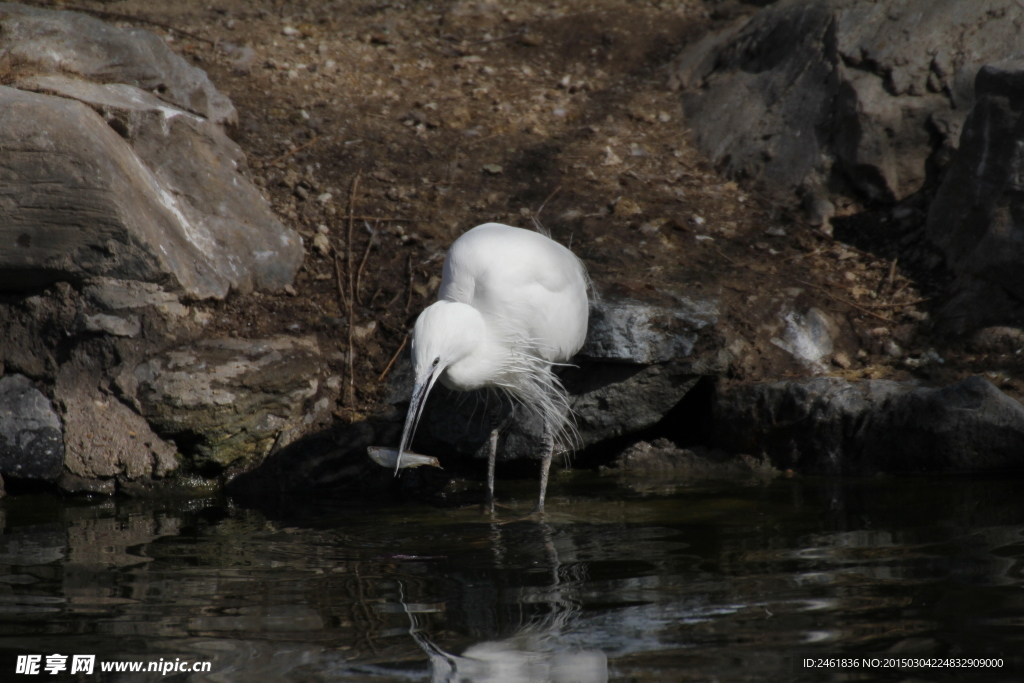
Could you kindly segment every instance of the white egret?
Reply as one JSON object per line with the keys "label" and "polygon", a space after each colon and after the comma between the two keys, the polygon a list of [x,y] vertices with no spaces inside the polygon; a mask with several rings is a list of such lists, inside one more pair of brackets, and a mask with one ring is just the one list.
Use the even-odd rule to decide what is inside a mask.
{"label": "white egret", "polygon": [[[410,446],[429,393],[437,380],[450,389],[468,391],[484,388],[503,392],[523,408],[537,415],[544,427],[538,511],[543,511],[549,471],[556,440],[567,441],[572,427],[567,395],[552,367],[570,360],[585,344],[588,322],[588,277],[583,263],[567,248],[537,232],[489,222],[469,230],[452,244],[446,256],[438,301],[423,310],[414,327],[411,346],[415,383],[395,467],[402,467],[402,456]],[[491,431],[488,470],[489,500],[493,501],[497,429]]]}

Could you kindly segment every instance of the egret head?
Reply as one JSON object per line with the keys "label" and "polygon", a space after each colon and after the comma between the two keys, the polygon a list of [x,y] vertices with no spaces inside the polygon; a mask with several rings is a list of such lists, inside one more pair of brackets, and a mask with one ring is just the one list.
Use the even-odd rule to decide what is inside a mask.
{"label": "egret head", "polygon": [[396,469],[400,467],[402,456],[410,446],[429,393],[438,378],[448,385],[446,374],[451,369],[478,351],[484,335],[484,321],[478,311],[469,305],[444,300],[440,300],[424,310],[418,318],[413,330],[411,348],[412,358],[415,375],[415,383],[404,427]]}

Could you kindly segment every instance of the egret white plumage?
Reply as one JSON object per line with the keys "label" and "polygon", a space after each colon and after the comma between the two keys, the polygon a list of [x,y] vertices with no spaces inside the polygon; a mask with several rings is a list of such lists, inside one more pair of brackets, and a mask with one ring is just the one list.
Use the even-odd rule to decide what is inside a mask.
{"label": "egret white plumage", "polygon": [[[410,445],[430,391],[437,381],[453,390],[470,391],[483,388],[505,392],[515,403],[540,418],[545,429],[537,510],[543,510],[549,471],[556,440],[567,436],[572,424],[567,395],[552,367],[569,360],[584,346],[588,322],[588,278],[584,265],[570,250],[538,232],[490,222],[469,230],[452,244],[446,256],[438,300],[422,312],[414,326],[411,348],[416,380],[395,467],[402,466],[402,457]],[[497,432],[491,433],[488,469],[489,497],[493,500]]]}

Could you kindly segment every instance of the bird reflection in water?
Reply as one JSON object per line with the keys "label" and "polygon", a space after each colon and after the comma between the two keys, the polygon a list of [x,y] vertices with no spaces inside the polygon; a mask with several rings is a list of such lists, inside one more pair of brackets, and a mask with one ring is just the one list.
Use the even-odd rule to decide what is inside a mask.
{"label": "bird reflection in water", "polygon": [[[601,650],[569,647],[565,643],[570,640],[580,613],[579,602],[571,597],[582,585],[582,577],[572,576],[579,567],[561,567],[550,526],[546,524],[539,524],[545,550],[552,573],[552,584],[545,592],[545,601],[551,608],[550,613],[523,626],[511,637],[477,643],[468,647],[460,656],[447,652],[431,640],[417,622],[417,615],[405,605],[410,622],[409,633],[430,659],[431,683],[603,683],[608,681],[607,656]],[[501,553],[500,533],[495,525],[495,554],[500,563]]]}

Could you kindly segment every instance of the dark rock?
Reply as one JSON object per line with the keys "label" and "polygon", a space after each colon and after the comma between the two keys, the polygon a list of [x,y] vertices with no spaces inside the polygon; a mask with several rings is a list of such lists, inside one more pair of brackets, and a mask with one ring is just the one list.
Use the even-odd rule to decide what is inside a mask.
{"label": "dark rock", "polygon": [[228,482],[225,489],[232,497],[260,507],[280,497],[307,499],[317,495],[343,496],[350,492],[387,494],[396,493],[404,497],[411,496],[434,499],[451,485],[452,471],[429,467],[404,469],[397,478],[393,471],[376,465],[367,455],[367,447],[384,443],[397,443],[401,433],[401,424],[388,420],[380,421],[371,419],[307,434],[269,456],[260,466],[240,473]]}
{"label": "dark rock", "polygon": [[138,408],[160,434],[175,441],[196,468],[220,470],[230,465],[245,466],[256,464],[266,456],[285,431],[313,423],[314,416],[305,403],[317,394],[320,374],[320,353],[315,337],[295,338],[280,336],[268,339],[228,339],[206,340],[158,355],[139,365],[129,377],[120,383],[122,390],[137,400]]}
{"label": "dark rock", "polygon": [[[703,376],[724,372],[730,360],[717,326],[717,305],[711,300],[696,301],[676,296],[671,302],[653,303],[627,299],[603,299],[592,303],[587,343],[574,361],[578,366],[559,369],[558,374],[569,394],[576,425],[568,440],[573,449],[587,448],[605,440],[643,430],[659,422]],[[417,432],[416,449],[426,453],[460,454],[486,457],[491,426],[507,421],[510,409],[508,402],[480,391],[468,394],[452,392],[439,385],[432,392]],[[502,429],[499,442],[499,459],[538,458],[542,451],[542,424],[521,407]],[[410,365],[406,360],[389,381],[389,401],[398,404],[408,402],[413,382]]]}
{"label": "dark rock", "polygon": [[805,473],[861,475],[882,472],[950,472],[1024,470],[1024,408],[981,377],[972,377],[945,387],[929,388],[902,382],[871,380],[855,383],[835,378],[818,378],[734,387],[720,392],[715,401],[713,445],[733,452],[764,453],[780,468],[790,468]]}
{"label": "dark rock", "polygon": [[0,473],[7,477],[48,481],[55,481],[60,474],[64,460],[64,446],[61,421],[49,400],[35,388],[29,379],[20,375],[10,375],[0,378]]}
{"label": "dark rock", "polygon": [[740,19],[685,49],[678,58],[673,84],[684,89],[687,123],[700,147],[732,175],[757,179],[774,188],[811,190],[826,183],[832,190],[852,187],[870,199],[897,201],[921,189],[934,167],[957,145],[959,130],[974,97],[969,86],[980,66],[1022,53],[1024,38],[1017,27],[1024,8],[994,0],[966,3],[955,0],[909,0],[897,6],[865,0],[792,0],[771,4],[747,19]]}
{"label": "dark rock", "polygon": [[979,329],[970,339],[970,346],[972,350],[982,353],[1016,353],[1024,349],[1024,330],[1014,327],[996,326]]}
{"label": "dark rock", "polygon": [[8,373],[19,373],[37,380],[47,377],[52,378],[57,366],[54,338],[46,333],[61,330],[72,330],[76,328],[77,309],[73,298],[67,290],[71,287],[58,285],[41,295],[27,297],[20,301],[0,303],[0,351],[0,360]]}
{"label": "dark rock", "polygon": [[81,477],[65,470],[61,475],[57,483],[61,490],[67,493],[78,494],[95,494],[108,496],[113,495],[116,491],[116,481],[112,478],[101,479]]}
{"label": "dark rock", "polygon": [[98,276],[162,284],[199,298],[225,296],[231,287],[244,292],[256,287],[279,289],[289,283],[304,257],[300,238],[276,220],[259,193],[238,171],[245,163],[242,152],[215,124],[172,106],[141,90],[121,84],[98,85],[56,76],[23,78],[19,86],[53,94],[45,95],[0,86],[0,108],[6,124],[0,130],[0,174],[7,178],[0,190],[0,236],[17,247],[0,251],[0,289],[41,287],[58,280],[80,281]]}
{"label": "dark rock", "polygon": [[976,81],[976,101],[964,126],[959,148],[930,208],[927,224],[928,237],[944,251],[949,264],[959,277],[953,288],[954,294],[939,313],[940,325],[948,332],[963,334],[979,327],[1024,322],[1024,272],[1020,267],[1024,259],[1024,203],[1022,199],[1024,156],[1024,60],[990,65],[981,68]]}
{"label": "dark rock", "polygon": [[20,65],[20,69],[36,73],[75,74],[88,81],[127,84],[148,92],[158,93],[161,99],[218,123],[236,123],[237,114],[229,99],[217,91],[203,71],[190,65],[168,48],[162,39],[151,32],[135,28],[119,28],[81,13],[49,10],[17,4],[2,3],[0,7],[0,54],[7,54]]}
{"label": "dark rock", "polygon": [[[68,485],[81,490],[91,487],[93,492],[108,491],[115,477],[131,480],[149,476],[166,477],[178,468],[177,449],[159,437],[142,416],[100,387],[103,381],[100,363],[79,348],[68,362],[61,366],[54,388],[55,397],[62,408],[64,423],[65,469],[79,479],[67,478]],[[81,484],[82,480],[92,481],[89,485]],[[110,485],[105,484],[103,480],[111,480]]]}
{"label": "dark rock", "polygon": [[682,449],[666,439],[658,439],[652,443],[641,441],[625,450],[616,460],[613,467],[601,468],[603,474],[614,475],[625,485],[644,493],[664,493],[679,486],[711,481],[739,483],[753,483],[767,481],[781,474],[767,459],[700,448]]}
{"label": "dark rock", "polygon": [[81,319],[82,329],[88,332],[94,332],[130,338],[138,336],[141,331],[141,324],[137,316],[130,315],[126,317],[104,314],[83,315]]}
{"label": "dark rock", "polygon": [[636,364],[662,363],[691,354],[702,329],[717,322],[718,310],[713,302],[705,300],[695,301],[681,297],[673,308],[652,305],[633,300],[598,301],[591,305],[587,341],[579,356],[590,360],[613,361]]}

